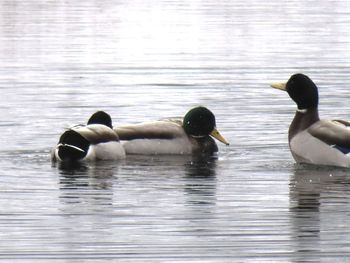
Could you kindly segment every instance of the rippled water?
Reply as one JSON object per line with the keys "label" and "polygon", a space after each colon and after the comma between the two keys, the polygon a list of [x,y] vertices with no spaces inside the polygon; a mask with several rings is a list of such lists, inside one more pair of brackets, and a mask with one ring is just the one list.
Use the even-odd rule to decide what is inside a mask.
{"label": "rippled water", "polygon": [[[349,204],[349,170],[295,165],[287,146],[287,130],[296,108],[288,96],[269,87],[270,82],[287,80],[294,72],[303,72],[313,78],[320,88],[320,113],[322,117],[350,119],[348,86],[350,82],[350,3],[344,0],[324,1],[209,1],[189,0],[151,1],[65,1],[1,0],[0,5],[0,130],[2,139],[0,143],[0,258],[8,262],[18,261],[107,262],[111,260],[137,262],[192,261],[209,262],[343,262],[350,259]],[[84,123],[94,111],[101,109],[110,112],[116,125],[181,115],[195,105],[206,105],[216,114],[218,128],[231,143],[228,148],[221,144],[218,158],[200,159],[189,157],[132,157],[116,163],[105,162],[71,167],[51,166],[49,153],[64,128],[72,124]]]}

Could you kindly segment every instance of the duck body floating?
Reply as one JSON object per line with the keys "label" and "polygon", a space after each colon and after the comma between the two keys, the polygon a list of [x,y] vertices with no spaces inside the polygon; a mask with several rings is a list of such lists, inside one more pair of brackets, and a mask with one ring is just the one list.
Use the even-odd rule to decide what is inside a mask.
{"label": "duck body floating", "polygon": [[61,135],[58,143],[54,148],[51,155],[53,161],[70,162],[85,161],[108,160],[116,160],[125,158],[125,152],[123,147],[120,143],[119,138],[112,128],[112,121],[110,116],[106,113],[102,111],[98,111],[91,116],[87,124],[88,125],[79,125],[71,127]]}
{"label": "duck body floating", "polygon": [[181,155],[204,154],[211,154],[218,151],[218,147],[213,137],[227,145],[229,144],[219,132],[216,128],[216,122],[214,114],[205,107],[197,107],[192,109],[182,118],[172,118],[149,122],[118,127],[114,129],[123,143],[124,148],[127,154],[165,155]]}
{"label": "duck body floating", "polygon": [[286,91],[292,99],[297,105],[297,110],[293,120],[289,128],[288,136],[289,146],[293,157],[297,163],[306,163],[320,165],[324,165],[346,167],[350,167],[350,123],[343,120],[325,120],[319,118],[318,107],[318,89],[314,82],[308,76],[301,74],[296,74],[291,76],[287,83],[275,83],[271,85],[274,88]]}

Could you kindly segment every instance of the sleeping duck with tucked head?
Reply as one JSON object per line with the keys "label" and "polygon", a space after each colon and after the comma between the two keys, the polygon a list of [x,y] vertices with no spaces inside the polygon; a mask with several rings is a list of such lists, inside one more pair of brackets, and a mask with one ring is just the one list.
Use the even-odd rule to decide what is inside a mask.
{"label": "sleeping duck with tucked head", "polygon": [[346,167],[350,167],[350,122],[342,120],[324,120],[319,118],[318,107],[318,89],[314,82],[308,76],[301,74],[296,74],[291,76],[287,83],[277,83],[270,85],[274,88],[282,90],[287,92],[291,98],[297,105],[297,109],[293,120],[289,128],[288,139],[291,152],[294,158],[297,163],[306,163],[320,165],[324,165]]}
{"label": "sleeping duck with tucked head", "polygon": [[155,121],[129,125],[114,128],[123,144],[126,154],[172,155],[212,154],[218,151],[218,147],[213,138],[214,138],[227,145],[229,144],[223,136],[219,132],[216,127],[216,120],[214,114],[208,109],[204,107],[196,107],[188,111],[184,118],[172,118]]}
{"label": "sleeping duck with tucked head", "polygon": [[53,148],[51,156],[53,162],[59,161],[64,162],[91,161],[102,160],[116,160],[125,158],[125,153],[124,149],[120,143],[118,135],[114,131],[112,127],[112,121],[110,115],[103,111],[98,111],[92,115],[88,121],[87,125],[80,125],[74,126],[65,131],[60,137],[58,144]]}

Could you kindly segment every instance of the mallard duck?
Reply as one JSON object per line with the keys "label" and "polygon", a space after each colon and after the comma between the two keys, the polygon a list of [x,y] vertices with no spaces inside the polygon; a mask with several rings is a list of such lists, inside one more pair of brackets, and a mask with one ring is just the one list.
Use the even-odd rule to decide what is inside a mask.
{"label": "mallard duck", "polygon": [[350,123],[342,120],[320,120],[318,110],[318,89],[314,82],[308,76],[301,74],[296,74],[291,76],[287,83],[277,83],[270,85],[274,88],[286,91],[292,99],[297,105],[296,114],[289,128],[288,139],[291,152],[294,158],[297,163],[307,163],[321,165],[325,165],[346,167],[350,167]]}
{"label": "mallard duck", "polygon": [[113,160],[125,158],[125,153],[124,149],[120,143],[118,135],[113,131],[112,122],[110,115],[103,111],[98,111],[92,115],[88,121],[87,125],[79,125],[71,127],[61,135],[58,143],[52,152],[52,161],[57,161],[72,162],[84,160],[90,161],[99,160]]}
{"label": "mallard duck", "polygon": [[148,154],[152,155],[163,154],[182,154],[186,155],[203,153],[210,154],[218,151],[218,147],[212,137],[227,145],[229,144],[216,128],[216,122],[214,114],[205,107],[197,107],[192,109],[182,118],[163,119],[156,121],[118,127],[114,129],[123,143],[124,148],[127,154]]}

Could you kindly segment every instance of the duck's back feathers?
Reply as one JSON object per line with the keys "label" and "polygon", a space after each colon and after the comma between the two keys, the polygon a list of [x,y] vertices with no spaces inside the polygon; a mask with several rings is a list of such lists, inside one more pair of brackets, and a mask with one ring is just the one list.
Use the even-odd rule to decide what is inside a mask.
{"label": "duck's back feathers", "polygon": [[311,135],[328,144],[329,145],[335,145],[344,148],[350,148],[350,129],[348,123],[349,122],[337,120],[333,121],[327,120],[320,120],[312,125],[308,130]]}
{"label": "duck's back feathers", "polygon": [[82,136],[92,144],[96,144],[111,141],[119,141],[118,135],[110,128],[104,125],[100,124],[89,124],[91,125],[83,126],[75,126],[70,129],[78,133]]}
{"label": "duck's back feathers", "polygon": [[122,140],[145,139],[171,139],[184,136],[185,134],[180,121],[166,120],[159,120],[161,121],[147,122],[137,124],[118,127],[113,129],[118,135],[121,141]]}

